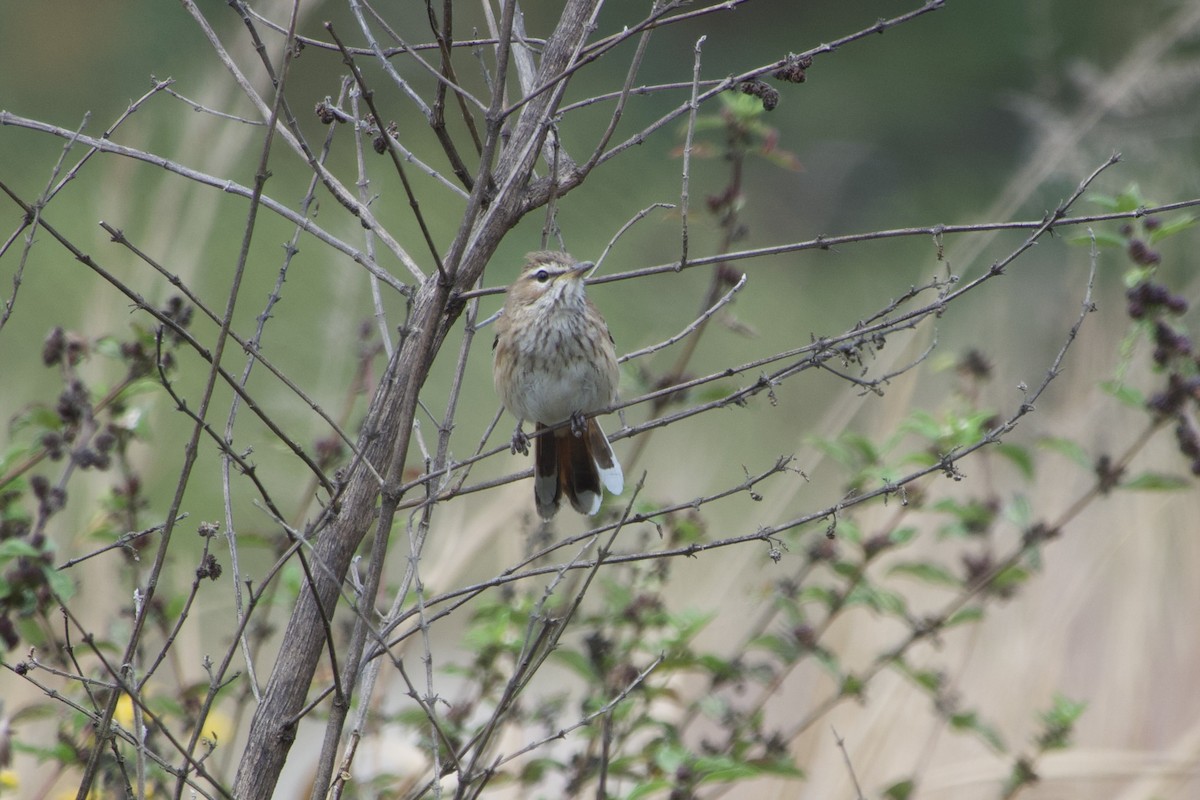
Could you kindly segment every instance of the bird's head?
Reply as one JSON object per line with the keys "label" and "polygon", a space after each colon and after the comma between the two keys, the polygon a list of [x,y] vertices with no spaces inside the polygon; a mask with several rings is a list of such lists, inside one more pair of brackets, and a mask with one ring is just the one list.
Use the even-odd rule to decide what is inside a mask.
{"label": "bird's head", "polygon": [[584,295],[584,279],[594,266],[592,262],[579,262],[565,252],[551,251],[538,251],[528,255],[521,273],[509,290],[510,299],[518,306],[550,307],[561,302],[570,303],[582,302]]}

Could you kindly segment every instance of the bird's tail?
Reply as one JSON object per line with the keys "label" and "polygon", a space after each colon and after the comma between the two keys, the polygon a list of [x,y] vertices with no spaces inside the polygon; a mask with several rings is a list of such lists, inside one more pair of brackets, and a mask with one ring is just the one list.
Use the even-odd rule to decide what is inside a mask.
{"label": "bird's tail", "polygon": [[[595,419],[587,419],[585,435],[577,436],[567,427],[548,435],[538,436],[535,443],[535,499],[538,512],[543,519],[549,519],[557,512],[564,494],[577,512],[587,515],[595,514],[601,507],[602,487],[615,495],[623,492],[623,472],[603,431]],[[541,431],[545,426],[538,424],[536,430]]]}

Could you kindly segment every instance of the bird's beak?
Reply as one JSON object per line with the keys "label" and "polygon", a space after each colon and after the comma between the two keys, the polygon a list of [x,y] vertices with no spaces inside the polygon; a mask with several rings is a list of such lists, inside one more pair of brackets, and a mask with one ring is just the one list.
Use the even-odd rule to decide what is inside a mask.
{"label": "bird's beak", "polygon": [[575,264],[570,270],[570,275],[574,277],[577,276],[582,276],[589,271],[594,269],[595,265],[594,262],[586,261]]}

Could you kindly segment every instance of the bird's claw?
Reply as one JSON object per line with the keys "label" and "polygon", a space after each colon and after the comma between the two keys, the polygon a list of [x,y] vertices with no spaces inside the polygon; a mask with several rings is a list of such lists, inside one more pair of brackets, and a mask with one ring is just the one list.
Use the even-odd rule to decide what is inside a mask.
{"label": "bird's claw", "polygon": [[577,438],[582,438],[586,432],[587,428],[587,421],[581,411],[575,411],[570,418],[570,432]]}
{"label": "bird's claw", "polygon": [[523,455],[528,455],[529,451],[529,440],[527,436],[523,431],[519,425],[512,436],[511,445],[511,453],[515,455],[519,453]]}

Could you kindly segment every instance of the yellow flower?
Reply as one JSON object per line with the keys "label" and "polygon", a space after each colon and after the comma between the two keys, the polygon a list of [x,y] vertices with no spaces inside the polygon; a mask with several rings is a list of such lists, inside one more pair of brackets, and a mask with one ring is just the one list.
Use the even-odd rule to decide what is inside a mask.
{"label": "yellow flower", "polygon": [[215,746],[229,742],[233,734],[233,720],[226,714],[220,711],[214,710],[207,717],[201,729],[201,734],[204,739],[210,742]]}
{"label": "yellow flower", "polygon": [[15,770],[9,769],[0,769],[0,794],[4,794],[7,790],[14,790],[19,788],[19,779]]}
{"label": "yellow flower", "polygon": [[122,728],[132,731],[134,726],[134,703],[128,694],[122,694],[115,709],[113,718]]}

